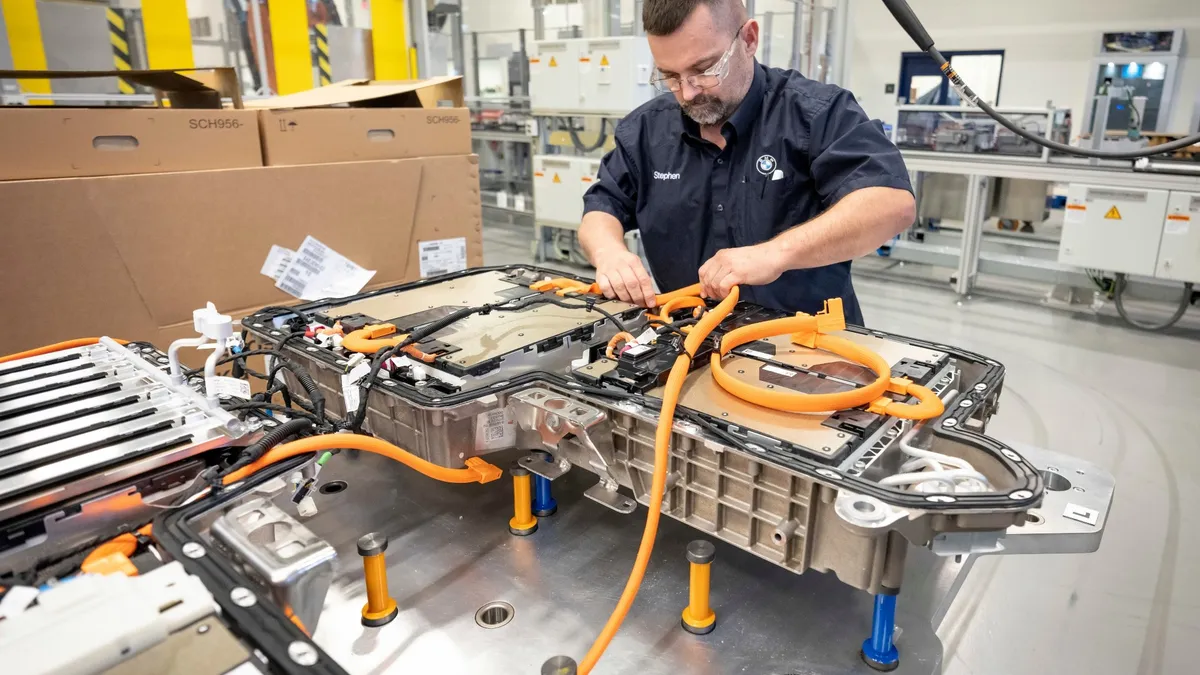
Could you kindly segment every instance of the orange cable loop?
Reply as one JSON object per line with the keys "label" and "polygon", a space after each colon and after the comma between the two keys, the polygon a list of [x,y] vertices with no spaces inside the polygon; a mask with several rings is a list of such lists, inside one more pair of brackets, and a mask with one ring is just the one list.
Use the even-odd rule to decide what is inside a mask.
{"label": "orange cable loop", "polygon": [[[344,336],[342,345],[346,350],[367,354],[374,354],[380,351],[397,345],[408,338],[408,334],[403,334],[392,337],[386,337],[395,333],[396,327],[389,323],[369,325],[354,331]],[[415,345],[409,345],[400,350],[404,353],[425,363],[433,363],[437,357],[423,352]]]}
{"label": "orange cable loop", "polygon": [[609,359],[613,359],[617,358],[616,353],[616,349],[619,344],[635,342],[636,340],[635,336],[627,332],[619,332],[609,340],[606,349],[606,355]]}

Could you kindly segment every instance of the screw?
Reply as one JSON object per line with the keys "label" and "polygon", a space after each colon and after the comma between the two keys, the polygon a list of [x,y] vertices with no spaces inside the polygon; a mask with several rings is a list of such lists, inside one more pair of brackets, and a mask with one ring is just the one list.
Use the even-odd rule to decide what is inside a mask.
{"label": "screw", "polygon": [[728,417],[728,413],[726,412],[722,412],[722,416],[724,417]]}
{"label": "screw", "polygon": [[860,460],[855,462],[854,467],[857,469],[861,469],[865,468],[866,464],[862,461]]}
{"label": "screw", "polygon": [[1032,497],[1032,492],[1025,490],[1020,490],[1012,493],[1008,496],[1012,499],[1017,500],[1029,499],[1028,498]]}
{"label": "screw", "polygon": [[957,424],[957,420],[952,418],[946,420],[941,424],[945,427],[955,427]]}
{"label": "screw", "polygon": [[188,541],[182,547],[182,551],[185,556],[192,559],[199,559],[205,555],[205,550],[200,543]]}
{"label": "screw", "polygon": [[1048,465],[1047,470],[1051,472],[1057,473],[1061,472],[1059,468],[1054,466],[1049,466]]}
{"label": "screw", "polygon": [[837,435],[838,438],[845,438],[845,433],[843,433],[839,432]]}
{"label": "screw", "polygon": [[257,600],[253,592],[246,588],[242,587],[235,587],[230,593],[231,600],[237,605],[246,608],[256,605]]}
{"label": "screw", "polygon": [[1077,486],[1072,488],[1074,492],[1075,491],[1080,493],[1084,493],[1085,489]]}
{"label": "screw", "polygon": [[208,624],[202,624],[197,627],[197,634],[204,634],[208,632],[210,628]]}
{"label": "screw", "polygon": [[304,666],[311,666],[316,664],[318,660],[318,655],[314,647],[306,642],[299,641],[295,641],[288,645],[288,653],[290,658],[299,665]]}
{"label": "screw", "polygon": [[982,391],[986,389],[988,384],[984,383],[979,383],[974,386],[974,390],[978,391]]}
{"label": "screw", "polygon": [[391,380],[385,380],[384,383],[385,386],[393,387],[396,386],[396,385],[395,381]]}
{"label": "screw", "polygon": [[969,399],[964,399],[964,400],[960,402],[959,406],[963,408],[971,407],[970,406],[974,403]]}

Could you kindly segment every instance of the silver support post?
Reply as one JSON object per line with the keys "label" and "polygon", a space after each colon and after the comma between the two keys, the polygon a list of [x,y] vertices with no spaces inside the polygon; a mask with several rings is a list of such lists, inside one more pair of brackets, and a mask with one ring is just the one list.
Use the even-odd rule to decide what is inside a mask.
{"label": "silver support post", "polygon": [[[1090,145],[1092,150],[1101,150],[1106,133],[1111,105],[1111,95],[1107,93],[1094,96],[1092,104],[1093,115],[1092,119]],[[1091,158],[1088,163],[1094,166],[1099,166],[1099,158]]]}
{"label": "silver support post", "polygon": [[[633,19],[634,25],[634,34],[637,36],[645,36],[645,29],[642,21],[642,17],[644,0],[634,0],[633,11],[634,15]],[[1197,108],[1197,115],[1200,115],[1200,101],[1198,101]]]}
{"label": "silver support post", "polygon": [[968,185],[959,258],[955,281],[955,290],[958,295],[965,297],[972,291],[978,271],[979,256],[984,220],[986,216],[989,199],[989,177],[971,175],[967,177]]}
{"label": "silver support post", "polygon": [[519,57],[521,60],[521,66],[520,70],[521,78],[520,85],[521,89],[520,96],[529,96],[530,67],[527,46],[526,29],[522,28],[518,30],[519,36]]}
{"label": "silver support post", "polygon": [[761,34],[762,52],[761,62],[768,66],[772,66],[771,53],[773,38],[773,26],[774,12],[767,11],[764,15],[763,25]]}
{"label": "silver support post", "polygon": [[417,78],[422,79],[430,76],[429,67],[431,62],[429,48],[428,21],[427,8],[425,0],[408,0],[408,11],[410,43],[417,51]]}
{"label": "silver support post", "polygon": [[804,65],[802,55],[807,23],[806,6],[803,0],[800,0],[795,3],[795,11],[793,19],[792,34],[792,56],[789,63],[789,67],[794,70],[802,72]]}
{"label": "silver support post", "polygon": [[545,33],[544,5],[542,0],[532,0],[534,19],[534,40],[543,40],[546,38]]}
{"label": "silver support post", "polygon": [[832,44],[829,51],[831,58],[827,82],[845,87],[848,83],[849,68],[847,63],[850,53],[848,46],[848,28],[849,0],[836,0],[833,10]]}
{"label": "silver support post", "polygon": [[471,32],[472,52],[472,87],[474,96],[478,98],[481,94],[479,81],[480,75],[480,63],[478,33],[476,32]]}
{"label": "silver support post", "polygon": [[750,18],[754,18],[755,14],[755,0],[744,0],[744,4],[746,8],[747,13]]}
{"label": "silver support post", "polygon": [[605,26],[606,36],[620,36],[622,33],[621,20],[621,0],[604,0]]}
{"label": "silver support post", "polygon": [[259,0],[247,0],[254,25],[255,49],[256,53],[257,69],[260,75],[261,93],[268,96],[273,94],[270,83],[264,39],[262,16],[259,6]]}
{"label": "silver support post", "polygon": [[448,19],[451,24],[451,35],[455,74],[460,75],[464,75],[466,71],[465,50],[462,16],[461,9],[449,15]]}

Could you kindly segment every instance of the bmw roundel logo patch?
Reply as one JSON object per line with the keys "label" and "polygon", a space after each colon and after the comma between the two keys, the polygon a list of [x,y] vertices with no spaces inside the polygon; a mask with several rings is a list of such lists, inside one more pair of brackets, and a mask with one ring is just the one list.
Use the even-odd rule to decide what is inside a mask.
{"label": "bmw roundel logo patch", "polygon": [[771,175],[774,171],[776,169],[777,163],[774,157],[770,155],[764,155],[759,157],[756,163],[756,167],[759,173],[765,175]]}

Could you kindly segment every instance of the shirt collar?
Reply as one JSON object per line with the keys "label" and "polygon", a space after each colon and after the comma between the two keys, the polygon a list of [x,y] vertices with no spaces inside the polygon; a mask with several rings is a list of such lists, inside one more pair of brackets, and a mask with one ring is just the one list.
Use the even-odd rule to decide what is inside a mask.
{"label": "shirt collar", "polygon": [[[761,110],[766,86],[766,77],[765,68],[754,59],[754,73],[751,85],[744,99],[721,130],[728,140],[730,134],[724,133],[730,129],[741,138],[747,137],[758,118]],[[682,118],[684,133],[697,138],[701,138],[699,125],[684,113],[681,108],[680,113]]]}

